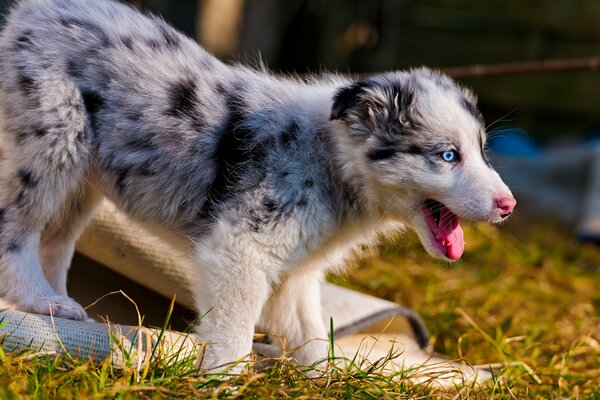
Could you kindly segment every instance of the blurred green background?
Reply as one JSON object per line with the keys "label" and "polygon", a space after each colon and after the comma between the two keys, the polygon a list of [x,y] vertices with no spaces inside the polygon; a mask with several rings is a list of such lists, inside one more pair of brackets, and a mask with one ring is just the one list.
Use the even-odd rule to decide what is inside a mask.
{"label": "blurred green background", "polygon": [[[274,71],[305,73],[322,71],[369,72],[426,65],[442,68],[483,63],[487,64],[560,58],[576,58],[600,55],[600,0],[590,0],[300,0],[130,0],[135,6],[157,13],[197,40],[221,58],[255,63],[259,56]],[[479,94],[481,107],[488,123],[511,113],[505,125],[521,128],[535,139],[559,138],[576,140],[600,129],[600,74],[596,71],[568,71],[460,79]],[[4,11],[12,1],[0,0],[0,6]]]}

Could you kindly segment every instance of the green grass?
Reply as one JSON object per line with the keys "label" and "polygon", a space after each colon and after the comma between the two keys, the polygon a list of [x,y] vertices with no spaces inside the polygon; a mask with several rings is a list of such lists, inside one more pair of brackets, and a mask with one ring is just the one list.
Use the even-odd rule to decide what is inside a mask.
{"label": "green grass", "polygon": [[89,362],[0,353],[0,398],[193,398],[476,398],[511,399],[534,398],[600,398],[600,247],[575,243],[570,234],[552,225],[529,224],[524,221],[513,221],[510,225],[499,229],[485,224],[472,224],[466,228],[467,252],[459,264],[445,265],[428,258],[413,236],[383,243],[379,253],[356,262],[357,266],[344,277],[332,277],[333,282],[417,308],[427,323],[435,350],[453,358],[463,358],[474,364],[499,364],[498,377],[487,386],[475,388],[465,387],[443,392],[410,384],[400,373],[393,377],[382,376],[375,367],[371,372],[354,367],[345,369],[331,368],[323,379],[308,379],[291,364],[282,362],[267,371],[247,373],[224,380],[216,376],[196,376],[192,360],[185,360],[172,367],[155,362],[143,378],[134,369],[115,370],[107,363],[96,367]]}

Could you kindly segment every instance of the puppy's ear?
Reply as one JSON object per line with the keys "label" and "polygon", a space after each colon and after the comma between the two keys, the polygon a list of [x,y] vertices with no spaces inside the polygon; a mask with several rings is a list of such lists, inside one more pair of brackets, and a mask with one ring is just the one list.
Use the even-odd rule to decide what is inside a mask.
{"label": "puppy's ear", "polygon": [[360,104],[361,100],[361,93],[362,95],[366,86],[360,82],[355,82],[339,89],[333,98],[333,103],[330,116],[330,120],[342,119],[347,116],[350,112]]}
{"label": "puppy's ear", "polygon": [[330,120],[341,120],[348,126],[350,134],[356,138],[365,139],[374,135],[384,137],[393,137],[400,133],[407,133],[415,127],[416,89],[414,84],[404,77],[379,75],[340,88],[334,96]]}

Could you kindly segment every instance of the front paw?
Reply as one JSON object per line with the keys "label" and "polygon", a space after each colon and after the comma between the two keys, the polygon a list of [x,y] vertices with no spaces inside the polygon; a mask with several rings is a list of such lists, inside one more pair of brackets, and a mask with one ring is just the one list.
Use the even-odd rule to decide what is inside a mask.
{"label": "front paw", "polygon": [[[245,344],[238,341],[233,340],[229,342],[219,342],[211,340],[206,340],[204,345],[198,355],[197,364],[198,370],[204,373],[211,374],[215,374],[224,377],[234,375],[238,375],[244,371],[252,359],[250,345],[247,350]],[[198,337],[201,338],[200,334]]]}
{"label": "front paw", "polygon": [[55,317],[82,321],[87,319],[87,315],[83,307],[70,297],[61,295],[40,297],[33,300],[25,309],[25,311],[39,314],[48,315]]}

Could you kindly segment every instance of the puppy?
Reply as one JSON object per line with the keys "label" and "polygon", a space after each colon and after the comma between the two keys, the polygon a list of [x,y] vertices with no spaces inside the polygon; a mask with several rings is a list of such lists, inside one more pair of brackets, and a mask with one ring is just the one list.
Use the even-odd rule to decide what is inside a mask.
{"label": "puppy", "polygon": [[209,344],[202,367],[213,368],[249,355],[255,324],[262,316],[268,330],[285,336],[299,363],[310,364],[326,355],[326,343],[314,339],[328,337],[321,318],[319,284],[325,271],[343,268],[345,260],[362,246],[374,243],[377,235],[412,227],[431,256],[452,261],[460,258],[465,247],[459,217],[500,223],[512,212],[516,200],[486,159],[484,125],[473,94],[442,74],[425,68],[377,75],[357,82],[336,74],[302,81],[240,66],[223,64],[163,21],[111,0],[22,0],[12,10],[0,35],[0,150],[0,294],[21,310],[81,320],[87,317],[82,308],[66,294],[66,277],[76,241],[101,197],[107,197],[134,220],[158,232],[196,263],[197,282],[193,288],[199,313],[205,314],[196,331]]}

